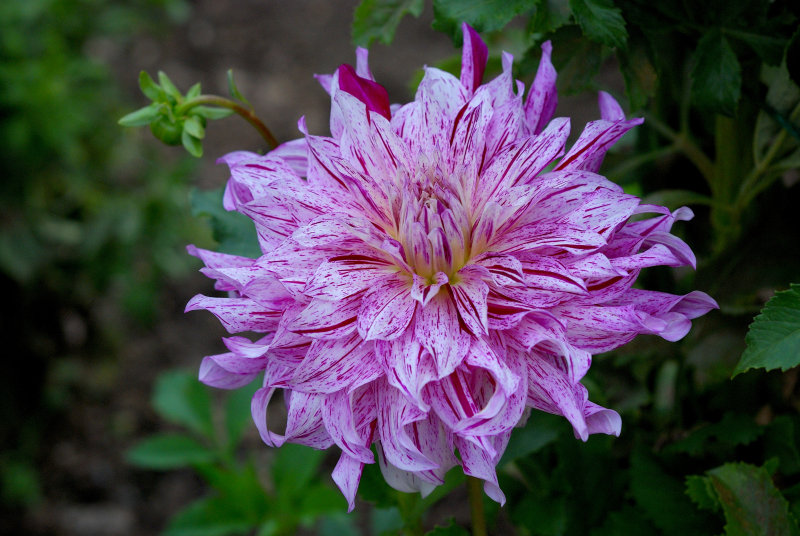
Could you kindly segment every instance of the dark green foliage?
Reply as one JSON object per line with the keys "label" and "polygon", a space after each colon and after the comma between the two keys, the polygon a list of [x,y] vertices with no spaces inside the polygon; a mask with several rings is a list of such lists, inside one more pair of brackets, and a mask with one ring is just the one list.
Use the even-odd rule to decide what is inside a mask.
{"label": "dark green foliage", "polygon": [[385,44],[389,44],[393,40],[396,29],[402,18],[408,13],[416,17],[421,14],[424,4],[424,0],[363,0],[355,10],[352,28],[352,38],[354,43],[360,46],[368,47],[375,40],[379,40]]}
{"label": "dark green foliage", "polygon": [[701,38],[691,59],[693,84],[692,89],[694,99],[699,106],[713,112],[718,112],[733,116],[741,93],[741,67],[735,53],[722,33],[718,31],[712,31]]}
{"label": "dark green foliage", "polygon": [[763,368],[767,370],[781,369],[785,371],[800,364],[800,284],[792,284],[789,290],[778,292],[767,304],[751,325],[746,338],[747,348],[734,372],[736,374],[755,368]]}
{"label": "dark green foliage", "polygon": [[256,258],[262,255],[259,247],[253,222],[247,216],[235,211],[225,211],[222,202],[224,187],[219,189],[206,191],[192,190],[191,197],[192,213],[194,217],[208,218],[214,240],[218,243],[217,251],[230,254]]}

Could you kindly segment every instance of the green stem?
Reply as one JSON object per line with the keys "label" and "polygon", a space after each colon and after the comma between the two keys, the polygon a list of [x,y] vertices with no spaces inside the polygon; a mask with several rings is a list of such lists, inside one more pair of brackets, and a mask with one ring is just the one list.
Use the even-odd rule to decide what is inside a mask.
{"label": "green stem", "polygon": [[252,110],[245,107],[235,101],[222,97],[214,95],[200,95],[182,103],[177,107],[176,112],[179,115],[183,115],[192,108],[202,105],[209,105],[229,109],[236,113],[251,124],[259,133],[266,142],[271,150],[278,146],[278,142],[272,133],[260,119],[255,114]]}
{"label": "green stem", "polygon": [[646,153],[630,157],[604,174],[609,178],[615,180],[626,175],[640,166],[676,152],[680,149],[674,144],[655,149]]}
{"label": "green stem", "polygon": [[675,132],[674,130],[654,116],[646,112],[645,116],[647,123],[663,135],[673,142],[674,146],[680,151],[684,153],[689,160],[695,165],[708,184],[713,190],[713,182],[715,174],[714,165],[711,159],[706,156],[700,148],[690,140],[687,134]]}
{"label": "green stem", "polygon": [[403,531],[404,536],[422,536],[424,532],[422,524],[422,518],[417,507],[420,500],[419,494],[413,493],[406,493],[397,491],[397,497],[398,509],[404,524]]}
{"label": "green stem", "polygon": [[472,532],[473,536],[487,536],[487,531],[484,507],[483,498],[483,486],[482,480],[472,476],[467,476],[467,485],[470,505],[472,524]]}

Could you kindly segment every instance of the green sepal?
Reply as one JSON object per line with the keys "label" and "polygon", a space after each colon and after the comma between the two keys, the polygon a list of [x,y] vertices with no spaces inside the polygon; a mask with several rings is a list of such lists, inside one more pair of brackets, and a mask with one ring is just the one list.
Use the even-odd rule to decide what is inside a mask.
{"label": "green sepal", "polygon": [[203,139],[205,135],[205,128],[204,124],[205,122],[202,117],[199,117],[193,114],[185,120],[183,127],[185,132],[195,138],[199,139]]}
{"label": "green sepal", "polygon": [[180,102],[183,98],[180,92],[177,88],[163,71],[159,71],[158,74],[159,82],[162,89],[166,92],[168,96],[173,98],[175,101]]}
{"label": "green sepal", "polygon": [[145,96],[154,101],[164,100],[165,96],[166,96],[163,90],[157,85],[149,74],[145,71],[141,71],[139,75],[139,87]]}
{"label": "green sepal", "polygon": [[135,127],[147,125],[149,124],[159,117],[161,105],[157,103],[150,103],[152,104],[130,113],[119,119],[118,124],[127,127]]}
{"label": "green sepal", "polygon": [[198,158],[202,156],[203,152],[201,140],[191,135],[188,131],[184,129],[181,136],[181,140],[182,144],[187,151],[193,156]]}
{"label": "green sepal", "polygon": [[176,145],[181,144],[182,126],[172,121],[168,118],[162,115],[161,117],[151,122],[150,127],[151,131],[156,138],[168,145]]}
{"label": "green sepal", "polygon": [[196,97],[200,95],[201,93],[201,84],[198,82],[191,86],[186,95],[186,100],[191,99]]}
{"label": "green sepal", "polygon": [[201,106],[192,107],[191,114],[199,116],[211,120],[221,119],[231,115],[235,112],[230,109],[205,106]]}

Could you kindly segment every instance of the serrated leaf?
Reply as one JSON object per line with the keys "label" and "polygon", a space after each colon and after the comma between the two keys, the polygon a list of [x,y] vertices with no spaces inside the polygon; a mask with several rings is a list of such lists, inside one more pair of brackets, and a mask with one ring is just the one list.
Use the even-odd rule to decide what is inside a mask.
{"label": "serrated leaf", "polygon": [[252,109],[252,106],[248,100],[242,95],[235,83],[233,75],[233,70],[229,69],[227,72],[227,80],[228,88],[230,95],[244,104]]}
{"label": "serrated leaf", "polygon": [[733,376],[754,368],[763,368],[767,371],[777,369],[785,371],[800,364],[800,284],[792,284],[790,289],[777,293],[768,302],[750,326],[745,339],[747,347],[734,371]]}
{"label": "serrated leaf", "polygon": [[501,29],[516,16],[534,7],[535,3],[528,0],[476,0],[468,3],[462,0],[433,0],[434,17],[433,28],[449,35],[457,42],[461,39],[461,23],[465,22],[471,25],[476,31],[487,32]]}
{"label": "serrated leaf", "polygon": [[152,104],[130,113],[122,117],[118,122],[119,125],[127,127],[135,127],[147,125],[160,116],[160,105],[156,103],[152,103]]}
{"label": "serrated leaf", "polygon": [[686,478],[686,493],[690,498],[699,508],[712,511],[719,511],[719,503],[714,489],[709,478],[701,475],[691,475]]}
{"label": "serrated leaf", "polygon": [[432,530],[425,533],[425,536],[469,536],[470,532],[456,523],[454,518],[450,518],[447,526],[435,526]]}
{"label": "serrated leaf", "polygon": [[682,482],[667,473],[648,455],[642,451],[638,451],[633,454],[631,465],[631,482],[630,489],[636,503],[647,515],[654,525],[667,534],[698,535],[709,534],[708,519],[705,514],[697,510],[690,500],[684,493],[684,486]]}
{"label": "serrated leaf", "polygon": [[692,66],[692,95],[697,105],[710,111],[733,116],[740,96],[742,79],[739,61],[727,40],[717,29],[704,35],[699,42],[691,60]]}
{"label": "serrated leaf", "polygon": [[184,148],[193,156],[199,158],[202,156],[203,152],[202,144],[201,140],[197,138],[192,135],[184,128],[181,135],[181,142]]}
{"label": "serrated leaf", "polygon": [[188,373],[184,371],[170,371],[160,375],[156,382],[152,403],[154,407],[162,417],[174,423],[185,426],[191,430],[213,440],[213,427],[211,413],[211,402],[207,388],[198,381],[195,374]]}
{"label": "serrated leaf", "polygon": [[612,0],[569,0],[569,4],[578,23],[588,38],[611,47],[624,48],[627,42],[628,34],[625,26],[625,22],[619,9],[615,7]]}
{"label": "serrated leaf", "polygon": [[139,75],[139,86],[144,95],[153,101],[157,101],[162,100],[165,95],[164,91],[160,88],[146,71],[141,71]]}
{"label": "serrated leaf", "polygon": [[175,434],[165,434],[150,437],[142,441],[127,451],[126,456],[129,463],[140,467],[154,469],[173,469],[213,461],[216,457],[216,453],[188,436]]}
{"label": "serrated leaf", "polygon": [[556,30],[569,22],[572,14],[569,5],[568,0],[541,0],[536,3],[535,11],[529,22],[529,32],[545,35]]}
{"label": "serrated leaf", "polygon": [[164,536],[224,536],[236,534],[243,534],[251,531],[255,528],[255,524],[242,516],[235,503],[222,497],[217,496],[199,499],[173,517],[164,533]]}
{"label": "serrated leaf", "polygon": [[205,136],[205,129],[200,118],[196,116],[191,116],[184,121],[184,132],[188,133],[191,136],[198,139],[198,140],[202,140]]}
{"label": "serrated leaf", "polygon": [[176,101],[181,101],[182,97],[181,93],[169,78],[163,71],[159,71],[158,74],[159,82],[162,89],[171,97]]}
{"label": "serrated leaf", "polygon": [[213,237],[218,243],[217,251],[229,254],[256,258],[262,256],[253,222],[249,218],[238,212],[225,210],[222,203],[223,188],[213,190],[203,191],[193,189],[190,194],[190,201],[193,217],[204,216],[209,218]]}
{"label": "serrated leaf", "polygon": [[191,113],[211,120],[221,119],[231,115],[235,112],[232,109],[203,106],[197,106],[191,109]]}
{"label": "serrated leaf", "polygon": [[424,0],[362,0],[355,10],[352,28],[352,41],[359,46],[368,47],[374,40],[378,40],[385,44],[390,44],[394,37],[397,26],[405,15],[409,13],[418,18],[424,6]]}
{"label": "serrated leaf", "polygon": [[784,48],[787,43],[785,38],[728,28],[725,33],[734,38],[742,41],[749,45],[761,60],[770,65],[776,65],[780,64],[783,56]]}
{"label": "serrated leaf", "polygon": [[788,503],[774,485],[770,476],[765,468],[742,463],[730,463],[709,471],[708,474],[724,512],[727,523],[725,527],[727,536],[797,536],[798,528],[789,512]]}

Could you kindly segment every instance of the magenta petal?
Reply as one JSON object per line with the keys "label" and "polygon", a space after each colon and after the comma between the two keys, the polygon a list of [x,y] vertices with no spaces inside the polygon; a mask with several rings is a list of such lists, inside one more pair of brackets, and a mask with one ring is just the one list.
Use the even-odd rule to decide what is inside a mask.
{"label": "magenta petal", "polygon": [[472,93],[480,86],[488,60],[488,49],[485,43],[477,32],[472,27],[465,23],[462,24],[463,38],[462,65],[461,74],[461,82],[468,91]]}
{"label": "magenta petal", "polygon": [[418,311],[416,317],[414,334],[419,342],[431,355],[435,364],[438,378],[442,378],[450,374],[462,362],[470,347],[470,334],[461,328],[459,321],[459,314],[453,301],[444,295],[439,295]]}
{"label": "magenta petal", "polygon": [[364,463],[342,451],[338,461],[331,474],[332,478],[344,496],[348,504],[348,513],[353,511],[355,504],[355,498],[363,470]]}
{"label": "magenta petal", "polygon": [[378,113],[387,119],[391,119],[391,115],[388,94],[383,86],[371,80],[359,76],[350,65],[344,64],[339,67],[338,72],[339,78],[338,80],[340,89],[354,96],[366,105],[367,109]]}

